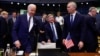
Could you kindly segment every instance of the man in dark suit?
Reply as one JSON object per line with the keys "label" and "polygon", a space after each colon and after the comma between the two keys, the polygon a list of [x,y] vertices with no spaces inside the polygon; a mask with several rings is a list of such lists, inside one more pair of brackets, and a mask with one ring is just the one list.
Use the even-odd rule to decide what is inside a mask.
{"label": "man in dark suit", "polygon": [[58,48],[59,47],[60,49],[61,45],[62,41],[61,43],[62,31],[60,25],[58,22],[55,22],[54,15],[53,14],[49,14],[47,18],[48,22],[45,26],[46,35],[47,41],[48,42],[52,42],[56,43],[56,47]]}
{"label": "man in dark suit", "polygon": [[0,48],[4,48],[5,49],[6,48],[7,40],[7,32],[8,34],[7,25],[8,13],[9,12],[3,11],[1,12],[0,21]]}
{"label": "man in dark suit", "polygon": [[[84,45],[84,40],[85,32],[84,34],[85,29],[85,25],[84,18],[81,14],[76,11],[77,6],[75,2],[72,1],[68,3],[67,6],[67,10],[69,14],[68,15],[64,17],[64,22],[63,33],[63,37],[62,35],[63,39],[63,42],[64,44],[66,39],[69,35],[70,32],[70,36],[74,44],[74,46],[69,48],[68,51],[73,52],[77,52],[81,50],[82,50],[82,49]],[[67,48],[66,47],[66,49],[67,49]]]}
{"label": "man in dark suit", "polygon": [[11,17],[8,21],[8,38],[9,36],[8,40],[10,44],[11,49],[13,47],[13,43],[11,35],[13,26],[15,22],[17,17],[17,13],[15,12],[12,13],[12,19]]}
{"label": "man in dark suit", "polygon": [[32,51],[36,51],[37,43],[37,41],[38,37],[37,39],[38,33],[38,22],[36,18],[35,19],[34,15],[36,11],[36,5],[34,4],[29,4],[27,10],[28,11],[27,14],[19,16],[16,21],[13,28],[12,33],[13,42],[17,48],[22,48],[24,50],[25,54],[23,55],[28,56],[29,56],[29,55]]}
{"label": "man in dark suit", "polygon": [[85,44],[85,48],[87,52],[96,52],[97,46],[98,48],[98,43],[97,38],[98,32],[96,26],[96,12],[97,14],[96,10],[97,11],[95,7],[90,7],[88,15],[86,15],[86,35]]}
{"label": "man in dark suit", "polygon": [[46,27],[44,27],[47,22],[46,18],[47,20],[47,14],[43,13],[45,14],[43,14],[41,19],[39,19],[39,42],[45,43],[46,42],[46,38],[45,29],[44,28]]}

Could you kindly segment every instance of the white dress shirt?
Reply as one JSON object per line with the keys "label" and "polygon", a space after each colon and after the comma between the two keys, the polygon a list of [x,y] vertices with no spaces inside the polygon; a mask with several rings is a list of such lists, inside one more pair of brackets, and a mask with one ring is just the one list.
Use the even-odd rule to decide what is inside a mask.
{"label": "white dress shirt", "polygon": [[13,17],[12,19],[15,24],[16,18]]}
{"label": "white dress shirt", "polygon": [[33,17],[31,16],[27,13],[27,20],[29,23],[29,18],[31,17],[29,25],[29,30],[28,31],[30,32],[34,24],[33,21]]}
{"label": "white dress shirt", "polygon": [[61,16],[58,17],[58,16],[55,18],[57,22],[59,22],[60,25],[63,25],[64,23],[64,18]]}
{"label": "white dress shirt", "polygon": [[71,15],[73,15],[73,20],[74,22],[75,18],[77,12],[76,11],[72,14],[70,14],[70,22],[71,20]]}

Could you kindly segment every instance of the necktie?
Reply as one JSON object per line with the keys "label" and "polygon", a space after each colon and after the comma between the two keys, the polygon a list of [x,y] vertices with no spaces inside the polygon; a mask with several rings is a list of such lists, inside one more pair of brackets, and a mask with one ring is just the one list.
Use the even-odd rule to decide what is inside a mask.
{"label": "necktie", "polygon": [[31,22],[31,17],[29,17],[28,25],[29,29],[29,33],[30,32],[30,28]]}
{"label": "necktie", "polygon": [[30,28],[30,26],[31,16],[30,18],[29,16],[29,19],[28,24]]}
{"label": "necktie", "polygon": [[53,39],[55,43],[57,38],[55,31],[53,24],[52,22],[51,26],[53,34]]}
{"label": "necktie", "polygon": [[72,26],[73,23],[73,15],[70,15],[70,22]]}

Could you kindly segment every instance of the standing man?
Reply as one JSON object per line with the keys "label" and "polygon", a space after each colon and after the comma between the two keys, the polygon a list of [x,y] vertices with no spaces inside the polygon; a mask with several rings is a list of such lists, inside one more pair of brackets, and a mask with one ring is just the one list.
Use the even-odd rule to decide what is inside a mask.
{"label": "standing man", "polygon": [[41,19],[39,19],[39,24],[40,22],[39,26],[40,24],[39,29],[39,42],[45,43],[46,42],[46,38],[45,29],[45,25],[47,22],[47,14],[43,13],[45,14],[43,14]]}
{"label": "standing man", "polygon": [[[64,22],[63,35],[63,43],[65,43],[65,41],[68,37],[69,38],[70,35],[70,38],[74,44],[74,46],[70,47],[68,50],[72,52],[79,52],[81,49],[82,51],[82,49],[84,45],[84,38],[85,34],[84,31],[85,29],[84,18],[81,14],[76,11],[77,6],[75,2],[72,1],[68,3],[67,6],[67,10],[69,14],[68,15],[64,17]],[[70,44],[69,43],[69,45],[70,45]]]}
{"label": "standing man", "polygon": [[47,21],[48,19],[48,22],[45,26],[46,35],[47,39],[47,42],[52,42],[56,43],[57,48],[60,47],[61,47],[61,43],[62,31],[59,23],[54,21],[56,20],[55,19],[53,14],[48,14]]}
{"label": "standing man", "polygon": [[36,5],[34,4],[29,4],[27,10],[27,14],[23,15],[20,15],[17,19],[15,23],[13,28],[12,33],[13,42],[17,48],[22,48],[24,50],[25,54],[23,55],[28,56],[29,56],[29,55],[32,51],[36,51],[37,42],[38,28],[38,22],[36,18],[34,17],[36,10]]}
{"label": "standing man", "polygon": [[13,26],[15,22],[17,17],[17,13],[15,12],[12,13],[12,19],[11,17],[8,21],[8,32],[9,30],[8,37],[10,38],[8,38],[11,48],[13,45],[12,36],[11,35]]}
{"label": "standing man", "polygon": [[2,48],[6,49],[6,45],[8,41],[7,39],[8,37],[7,35],[8,31],[7,27],[8,28],[7,22],[8,16],[8,12],[7,11],[3,11],[1,12],[0,21],[0,48]]}
{"label": "standing man", "polygon": [[91,7],[90,6],[88,15],[86,15],[86,34],[85,47],[87,52],[96,52],[96,50],[98,46],[98,42],[97,38],[98,34],[97,36],[98,32],[96,26],[96,19],[97,9],[95,7]]}

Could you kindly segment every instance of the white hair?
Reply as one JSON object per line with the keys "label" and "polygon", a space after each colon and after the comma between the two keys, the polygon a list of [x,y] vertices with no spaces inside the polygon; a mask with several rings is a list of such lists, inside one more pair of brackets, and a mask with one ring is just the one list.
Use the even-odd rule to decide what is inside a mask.
{"label": "white hair", "polygon": [[93,10],[93,9],[97,10],[97,8],[95,7],[90,7],[89,10],[89,12]]}
{"label": "white hair", "polygon": [[27,8],[28,9],[32,7],[36,8],[36,5],[34,4],[29,4]]}
{"label": "white hair", "polygon": [[68,2],[68,4],[70,4],[74,6],[76,9],[77,7],[77,6],[76,2],[72,1]]}

